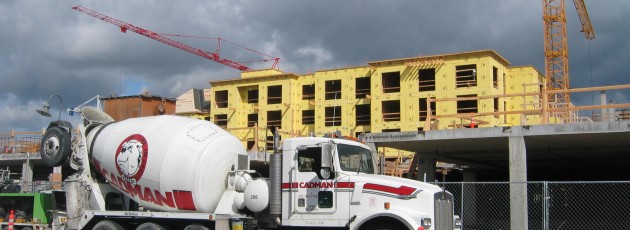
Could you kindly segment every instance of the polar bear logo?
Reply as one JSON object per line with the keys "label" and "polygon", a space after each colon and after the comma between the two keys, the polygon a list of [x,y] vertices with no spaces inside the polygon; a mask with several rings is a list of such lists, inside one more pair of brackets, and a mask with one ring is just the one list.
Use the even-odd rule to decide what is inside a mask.
{"label": "polar bear logo", "polygon": [[140,165],[142,161],[143,153],[143,144],[136,140],[130,140],[123,143],[121,147],[120,153],[118,155],[116,160],[117,164],[123,175],[123,176],[131,178],[139,171]]}

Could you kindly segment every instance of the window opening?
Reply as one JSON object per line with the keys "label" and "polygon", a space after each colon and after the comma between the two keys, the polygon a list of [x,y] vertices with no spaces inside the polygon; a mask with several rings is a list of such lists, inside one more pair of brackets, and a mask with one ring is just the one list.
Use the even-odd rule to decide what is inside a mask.
{"label": "window opening", "polygon": [[363,105],[356,105],[356,113],[355,117],[356,125],[370,125],[371,115],[371,108],[370,104],[365,104]]}
{"label": "window opening", "polygon": [[382,129],[383,134],[384,133],[389,132],[400,132],[400,129]]}
{"label": "window opening", "polygon": [[254,147],[255,141],[247,141],[247,150],[252,150]]}
{"label": "window opening", "polygon": [[282,103],[282,86],[280,85],[276,85],[278,86],[269,86],[267,95],[268,95],[267,103],[270,104],[278,104]]}
{"label": "window opening", "polygon": [[435,68],[430,68],[432,69],[422,69],[418,70],[419,86],[419,90],[420,92],[427,91],[435,91]]}
{"label": "window opening", "polygon": [[325,110],[325,126],[341,126],[341,106],[334,106],[330,107],[326,107]]}
{"label": "window opening", "polygon": [[258,114],[256,113],[254,114],[248,114],[247,123],[247,127],[254,127],[258,121]]}
{"label": "window opening", "polygon": [[313,110],[303,110],[302,113],[302,124],[305,125],[310,125],[315,124],[315,111]]}
{"label": "window opening", "polygon": [[329,81],[326,81],[325,84],[325,99],[328,100],[340,99],[341,97],[341,80],[333,80]]}
{"label": "window opening", "polygon": [[[267,151],[273,151],[274,149],[274,145],[273,147],[274,142],[274,138],[273,135],[271,136],[267,136],[266,139],[266,143],[265,147]],[[271,128],[273,129],[270,129],[271,133],[275,133],[274,132],[275,129]],[[282,139],[281,136],[279,137],[280,141]]]}
{"label": "window opening", "polygon": [[[462,101],[457,101],[457,112],[458,114],[471,113],[478,113],[478,101],[476,100],[460,100]],[[477,97],[477,95],[472,94],[474,95],[464,95],[458,96],[458,98],[467,97]]]}
{"label": "window opening", "polygon": [[396,100],[394,101],[383,101],[382,104],[383,109],[382,107],[383,114],[382,112],[383,117],[383,121],[387,122],[396,121],[400,121],[400,115],[401,117],[400,110],[400,101]]}
{"label": "window opening", "polygon": [[214,116],[214,123],[218,126],[219,126],[223,128],[227,127],[228,122],[228,118],[227,114],[218,114]]}
{"label": "window opening", "polygon": [[226,90],[222,90],[224,91],[215,91],[215,101],[217,108],[227,108],[228,106],[228,91]]}
{"label": "window opening", "polygon": [[258,103],[259,99],[259,93],[258,89],[251,89],[247,91],[247,103],[254,104],[254,103]]}
{"label": "window opening", "polygon": [[[426,121],[428,115],[427,100],[426,98],[420,98],[419,101],[419,121]],[[431,116],[435,116],[436,114],[436,103],[437,102],[434,101],[430,102],[431,112]],[[434,99],[433,96],[432,99]]]}
{"label": "window opening", "polygon": [[[494,98],[493,102],[494,106],[494,112],[496,112],[494,113],[499,112],[499,98]],[[493,116],[498,119],[500,117],[498,116],[500,115],[496,114]]]}
{"label": "window opening", "polygon": [[267,128],[274,130],[272,127],[274,127],[280,129],[281,129],[282,115],[280,110],[276,110],[278,111],[267,111]]}
{"label": "window opening", "polygon": [[369,77],[359,77],[361,78],[356,78],[356,90],[355,95],[357,99],[366,98],[371,92],[371,78]]}
{"label": "window opening", "polygon": [[392,72],[384,73],[382,75],[383,93],[391,93],[400,92],[400,73],[401,72],[397,71],[396,72]]}
{"label": "window opening", "polygon": [[313,84],[309,84],[311,85],[303,85],[302,88],[302,99],[305,100],[310,100],[315,99],[315,85]]}
{"label": "window opening", "polygon": [[477,71],[476,64],[472,64],[470,65],[466,65],[456,66],[456,87],[466,87],[477,86]]}
{"label": "window opening", "polygon": [[498,84],[499,86],[498,79],[498,68],[493,66],[493,87],[498,89]]}

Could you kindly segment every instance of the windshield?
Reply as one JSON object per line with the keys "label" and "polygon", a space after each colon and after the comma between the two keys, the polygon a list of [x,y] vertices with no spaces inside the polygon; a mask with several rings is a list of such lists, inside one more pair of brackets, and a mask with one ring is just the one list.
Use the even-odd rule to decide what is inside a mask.
{"label": "windshield", "polygon": [[370,174],[374,174],[374,166],[373,162],[372,153],[369,149],[366,149],[358,146],[339,144],[338,143],[337,148],[341,170],[345,171],[360,172]]}

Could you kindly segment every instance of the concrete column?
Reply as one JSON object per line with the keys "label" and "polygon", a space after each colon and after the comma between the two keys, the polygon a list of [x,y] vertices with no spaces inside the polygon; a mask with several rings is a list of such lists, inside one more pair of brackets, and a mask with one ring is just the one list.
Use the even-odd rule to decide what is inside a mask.
{"label": "concrete column", "polygon": [[[602,108],[601,111],[601,121],[609,121],[609,118],[612,116],[609,113],[608,109],[604,108]],[[607,104],[606,93],[604,92],[607,92],[603,90],[601,91],[600,92],[600,99],[601,105],[605,105]]]}
{"label": "concrete column", "polygon": [[510,187],[510,215],[511,229],[528,229],[528,218],[527,195],[527,184],[525,183],[527,180],[526,153],[526,148],[524,138],[523,136],[511,136],[509,139],[509,165]]}
{"label": "concrete column", "polygon": [[[469,223],[477,223],[477,204],[478,200],[477,191],[479,184],[471,183],[463,183],[461,194],[461,200],[462,206],[460,211],[456,210],[456,213],[460,213],[460,217],[464,222]],[[476,182],[476,175],[475,171],[467,170],[465,169],[463,172],[463,182]]]}
{"label": "concrete column", "polygon": [[22,163],[22,191],[25,192],[31,192],[32,187],[33,183],[33,163],[28,160]]}
{"label": "concrete column", "polygon": [[436,162],[434,157],[424,154],[418,154],[417,152],[416,157],[418,157],[418,169],[417,180],[422,181],[426,178],[426,182],[434,182],[436,178]]}

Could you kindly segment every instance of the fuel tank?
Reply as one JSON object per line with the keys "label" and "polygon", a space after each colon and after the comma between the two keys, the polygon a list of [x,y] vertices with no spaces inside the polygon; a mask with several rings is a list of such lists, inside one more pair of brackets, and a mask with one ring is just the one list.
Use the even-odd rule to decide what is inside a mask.
{"label": "fuel tank", "polygon": [[235,167],[239,154],[243,155],[247,154],[242,144],[237,138],[210,122],[178,116],[165,115],[161,116],[134,118],[103,125],[92,130],[87,137],[87,143],[95,170],[101,175],[114,187],[147,209],[163,211],[187,211],[214,212],[226,187],[226,179],[229,171]]}

